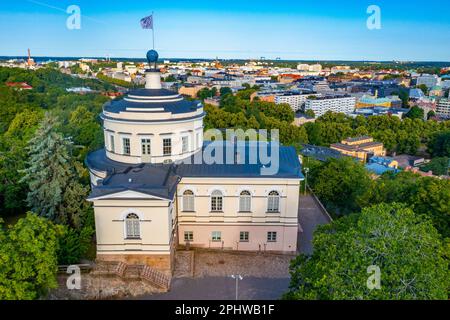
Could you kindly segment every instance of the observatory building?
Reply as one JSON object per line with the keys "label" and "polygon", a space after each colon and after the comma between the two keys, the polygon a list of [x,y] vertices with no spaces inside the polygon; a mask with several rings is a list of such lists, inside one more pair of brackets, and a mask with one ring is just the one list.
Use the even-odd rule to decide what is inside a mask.
{"label": "observatory building", "polygon": [[[295,148],[278,146],[272,155],[278,159],[276,171],[272,174],[262,174],[266,165],[258,156],[255,163],[249,159],[267,145],[244,143],[244,149],[238,153],[231,143],[216,141],[204,142],[203,137],[205,112],[201,101],[187,101],[178,93],[162,89],[160,73],[157,67],[158,53],[151,49],[146,56],[151,67],[146,72],[146,88],[131,90],[122,100],[114,100],[105,104],[100,116],[103,124],[105,144],[104,148],[90,153],[86,160],[90,173],[92,190],[88,199],[94,205],[97,243],[97,259],[105,261],[120,261],[132,264],[145,264],[157,270],[170,274],[173,269],[174,252],[177,248],[186,246],[224,250],[295,252],[297,248],[299,183],[303,179],[300,165]],[[217,152],[216,159],[224,160],[212,163],[198,162],[213,142],[218,149],[234,148],[234,163],[225,162],[226,152]]]}

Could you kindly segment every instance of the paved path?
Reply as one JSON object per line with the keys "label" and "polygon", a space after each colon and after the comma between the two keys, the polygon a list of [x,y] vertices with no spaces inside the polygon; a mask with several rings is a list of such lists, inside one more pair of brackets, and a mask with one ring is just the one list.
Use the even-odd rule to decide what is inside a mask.
{"label": "paved path", "polygon": [[[170,292],[166,293],[141,296],[135,299],[150,300],[235,300],[235,280],[230,277],[204,277],[202,278],[177,278],[173,279]],[[288,290],[289,282],[290,278],[263,278],[245,277],[239,284],[239,300],[276,300],[281,298],[282,294]]]}
{"label": "paved path", "polygon": [[313,233],[316,229],[318,225],[326,224],[330,222],[329,218],[323,212],[320,207],[314,199],[312,195],[308,194],[306,195],[301,195],[299,201],[299,221],[302,231],[301,233],[299,229],[298,240],[298,248],[301,253],[310,254],[312,253],[312,243]]}

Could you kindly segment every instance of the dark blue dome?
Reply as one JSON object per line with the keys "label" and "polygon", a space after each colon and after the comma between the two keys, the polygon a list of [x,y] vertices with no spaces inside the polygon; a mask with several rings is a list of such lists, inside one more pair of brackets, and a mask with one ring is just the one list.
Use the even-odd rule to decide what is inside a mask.
{"label": "dark blue dome", "polygon": [[157,52],[158,51],[156,51],[152,49],[147,52],[147,59],[150,65],[152,63],[156,63],[158,60],[159,56]]}

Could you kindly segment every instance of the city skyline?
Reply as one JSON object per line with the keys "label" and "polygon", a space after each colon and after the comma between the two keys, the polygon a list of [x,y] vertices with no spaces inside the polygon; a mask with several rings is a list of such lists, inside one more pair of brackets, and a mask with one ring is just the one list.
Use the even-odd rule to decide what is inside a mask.
{"label": "city skyline", "polygon": [[[243,3],[233,1],[212,4],[205,1],[173,1],[169,3],[138,1],[127,3],[116,1],[90,3],[84,0],[77,1],[24,0],[13,3],[1,3],[0,8],[0,27],[5,30],[13,24],[16,31],[1,33],[0,40],[8,45],[0,52],[1,56],[24,56],[28,47],[34,56],[65,57],[86,57],[141,58],[152,45],[151,31],[141,29],[139,19],[155,11],[155,44],[161,57],[174,58],[186,58],[255,59],[260,58],[289,60],[412,61],[450,61],[448,54],[450,47],[450,19],[445,14],[450,8],[450,4],[432,0],[420,7],[418,1],[409,1],[408,5],[383,1],[351,1],[347,6],[329,1],[318,3],[310,1],[291,3],[287,1],[269,1],[262,6],[253,0]],[[71,30],[67,28],[66,22],[70,15],[66,11],[70,5],[77,5],[81,10],[81,29]],[[381,11],[381,30],[368,30],[366,23],[371,14],[366,9],[372,5],[377,5]]]}

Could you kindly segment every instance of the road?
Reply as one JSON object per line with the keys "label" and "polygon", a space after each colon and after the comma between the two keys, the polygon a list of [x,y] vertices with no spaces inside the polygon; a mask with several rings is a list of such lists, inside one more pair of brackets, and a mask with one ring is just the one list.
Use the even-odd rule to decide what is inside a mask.
{"label": "road", "polygon": [[313,234],[316,229],[320,225],[326,224],[330,222],[329,218],[323,213],[319,205],[317,204],[312,195],[309,194],[305,195],[301,195],[299,201],[299,222],[303,231],[298,233],[298,242],[299,252],[307,254],[311,254],[313,250],[312,245]]}
{"label": "road", "polygon": [[[149,295],[138,297],[138,299],[147,300],[235,300],[235,280],[230,277],[205,277],[201,278],[177,278],[172,281],[171,291],[167,293]],[[277,300],[287,291],[289,284],[289,278],[260,278],[248,277],[239,282],[239,300]]]}

